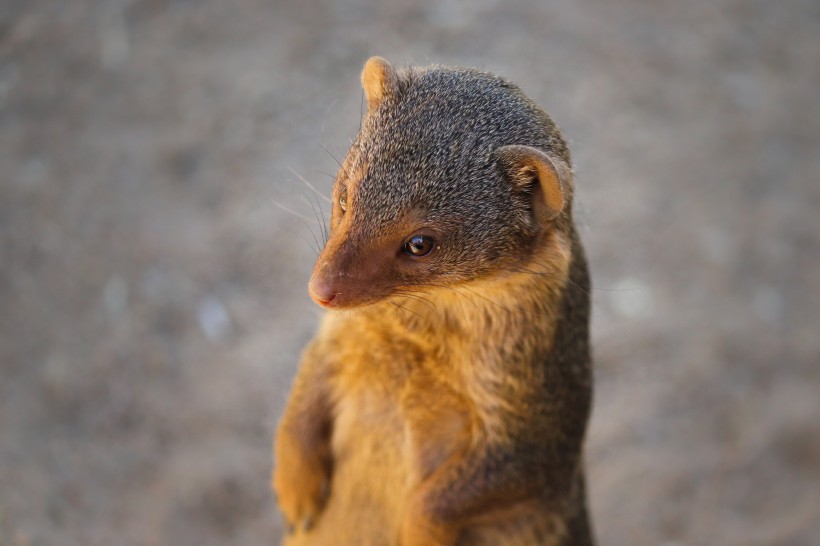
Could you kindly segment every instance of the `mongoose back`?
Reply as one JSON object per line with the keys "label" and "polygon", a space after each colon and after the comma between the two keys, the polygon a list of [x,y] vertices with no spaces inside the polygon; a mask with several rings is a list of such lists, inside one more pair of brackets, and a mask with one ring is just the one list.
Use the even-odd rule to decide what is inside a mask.
{"label": "mongoose back", "polygon": [[334,182],[330,234],[308,283],[310,295],[326,312],[317,335],[306,349],[276,436],[273,485],[288,526],[285,545],[347,546],[590,545],[593,541],[586,510],[582,448],[591,402],[592,383],[589,344],[589,276],[585,257],[572,220],[573,181],[568,148],[550,117],[510,82],[482,71],[438,66],[397,70],[382,58],[369,58],[361,76],[368,108],[362,126]]}

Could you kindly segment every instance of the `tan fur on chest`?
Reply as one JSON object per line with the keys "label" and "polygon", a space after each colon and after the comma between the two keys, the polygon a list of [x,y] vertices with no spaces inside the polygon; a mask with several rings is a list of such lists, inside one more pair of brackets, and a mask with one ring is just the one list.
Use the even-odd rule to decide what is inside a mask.
{"label": "tan fur on chest", "polygon": [[464,395],[461,381],[453,380],[453,364],[450,360],[451,350],[442,351],[438,344],[426,342],[418,335],[407,331],[401,323],[385,320],[378,326],[362,327],[356,316],[334,319],[328,326],[328,337],[338,343],[339,372],[333,383],[333,397],[335,401],[335,422],[332,440],[334,456],[343,461],[372,440],[382,450],[395,452],[401,460],[391,471],[396,475],[393,481],[410,487],[431,472],[445,457],[462,447],[471,432],[475,413],[471,403]]}

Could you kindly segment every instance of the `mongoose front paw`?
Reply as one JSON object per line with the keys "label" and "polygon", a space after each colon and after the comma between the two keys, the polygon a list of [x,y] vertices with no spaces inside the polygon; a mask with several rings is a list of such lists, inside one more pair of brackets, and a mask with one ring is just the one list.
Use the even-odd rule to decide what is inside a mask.
{"label": "mongoose front paw", "polygon": [[278,463],[274,472],[273,481],[273,488],[277,496],[279,506],[285,518],[289,533],[297,532],[301,533],[308,532],[316,523],[326,503],[329,493],[329,477],[320,464],[298,459],[292,459],[286,465],[284,460]]}

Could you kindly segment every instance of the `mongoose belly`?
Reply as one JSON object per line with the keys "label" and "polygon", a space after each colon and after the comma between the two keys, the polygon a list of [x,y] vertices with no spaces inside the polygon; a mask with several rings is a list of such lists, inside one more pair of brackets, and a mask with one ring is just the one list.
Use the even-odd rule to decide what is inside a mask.
{"label": "mongoose belly", "polygon": [[386,546],[397,544],[403,504],[406,495],[407,473],[402,449],[404,432],[402,421],[396,410],[374,393],[365,393],[361,396],[349,396],[339,401],[332,442],[334,464],[328,503],[311,532],[305,535],[295,534],[285,541],[285,546],[341,546],[345,545]]}
{"label": "mongoose belly", "polygon": [[[355,360],[359,365],[349,367],[336,381],[337,399],[331,446],[334,463],[328,503],[312,530],[304,535],[297,533],[284,542],[286,546],[401,546],[401,525],[407,508],[406,503],[414,487],[448,458],[473,443],[472,435],[483,426],[480,419],[469,409],[475,406],[456,385],[442,382],[434,370],[449,364],[434,361],[422,351],[413,352],[413,357],[390,350],[375,339],[368,337],[367,349],[357,346],[353,351],[362,352]],[[561,544],[566,535],[563,519],[538,502],[526,502],[506,509],[482,522],[464,529],[454,546],[552,546]],[[397,343],[403,338],[394,334],[393,342]],[[348,352],[340,345],[340,352]]]}
{"label": "mongoose belly", "polygon": [[[421,461],[420,450],[434,451],[441,457],[455,446],[422,446],[415,440],[412,401],[404,400],[404,407],[373,392],[345,398],[339,401],[337,418],[334,427],[333,445],[334,467],[328,503],[313,529],[307,534],[296,533],[284,541],[285,546],[401,546],[400,529],[408,493],[418,481]],[[561,544],[560,540],[564,535],[561,520],[538,505],[529,504],[513,509],[494,520],[465,529],[455,546],[549,546]],[[450,433],[456,420],[453,405],[449,404],[440,416],[439,427],[446,423]],[[439,386],[440,399],[452,398],[452,394]],[[452,439],[458,441],[457,434]]]}

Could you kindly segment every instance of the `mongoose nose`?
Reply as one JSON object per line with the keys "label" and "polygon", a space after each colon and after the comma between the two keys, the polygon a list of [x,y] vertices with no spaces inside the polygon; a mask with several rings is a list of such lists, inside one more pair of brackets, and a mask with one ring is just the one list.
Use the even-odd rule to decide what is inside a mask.
{"label": "mongoose nose", "polygon": [[338,292],[329,283],[323,282],[315,277],[313,277],[308,284],[308,290],[311,297],[318,304],[324,307],[330,307]]}

